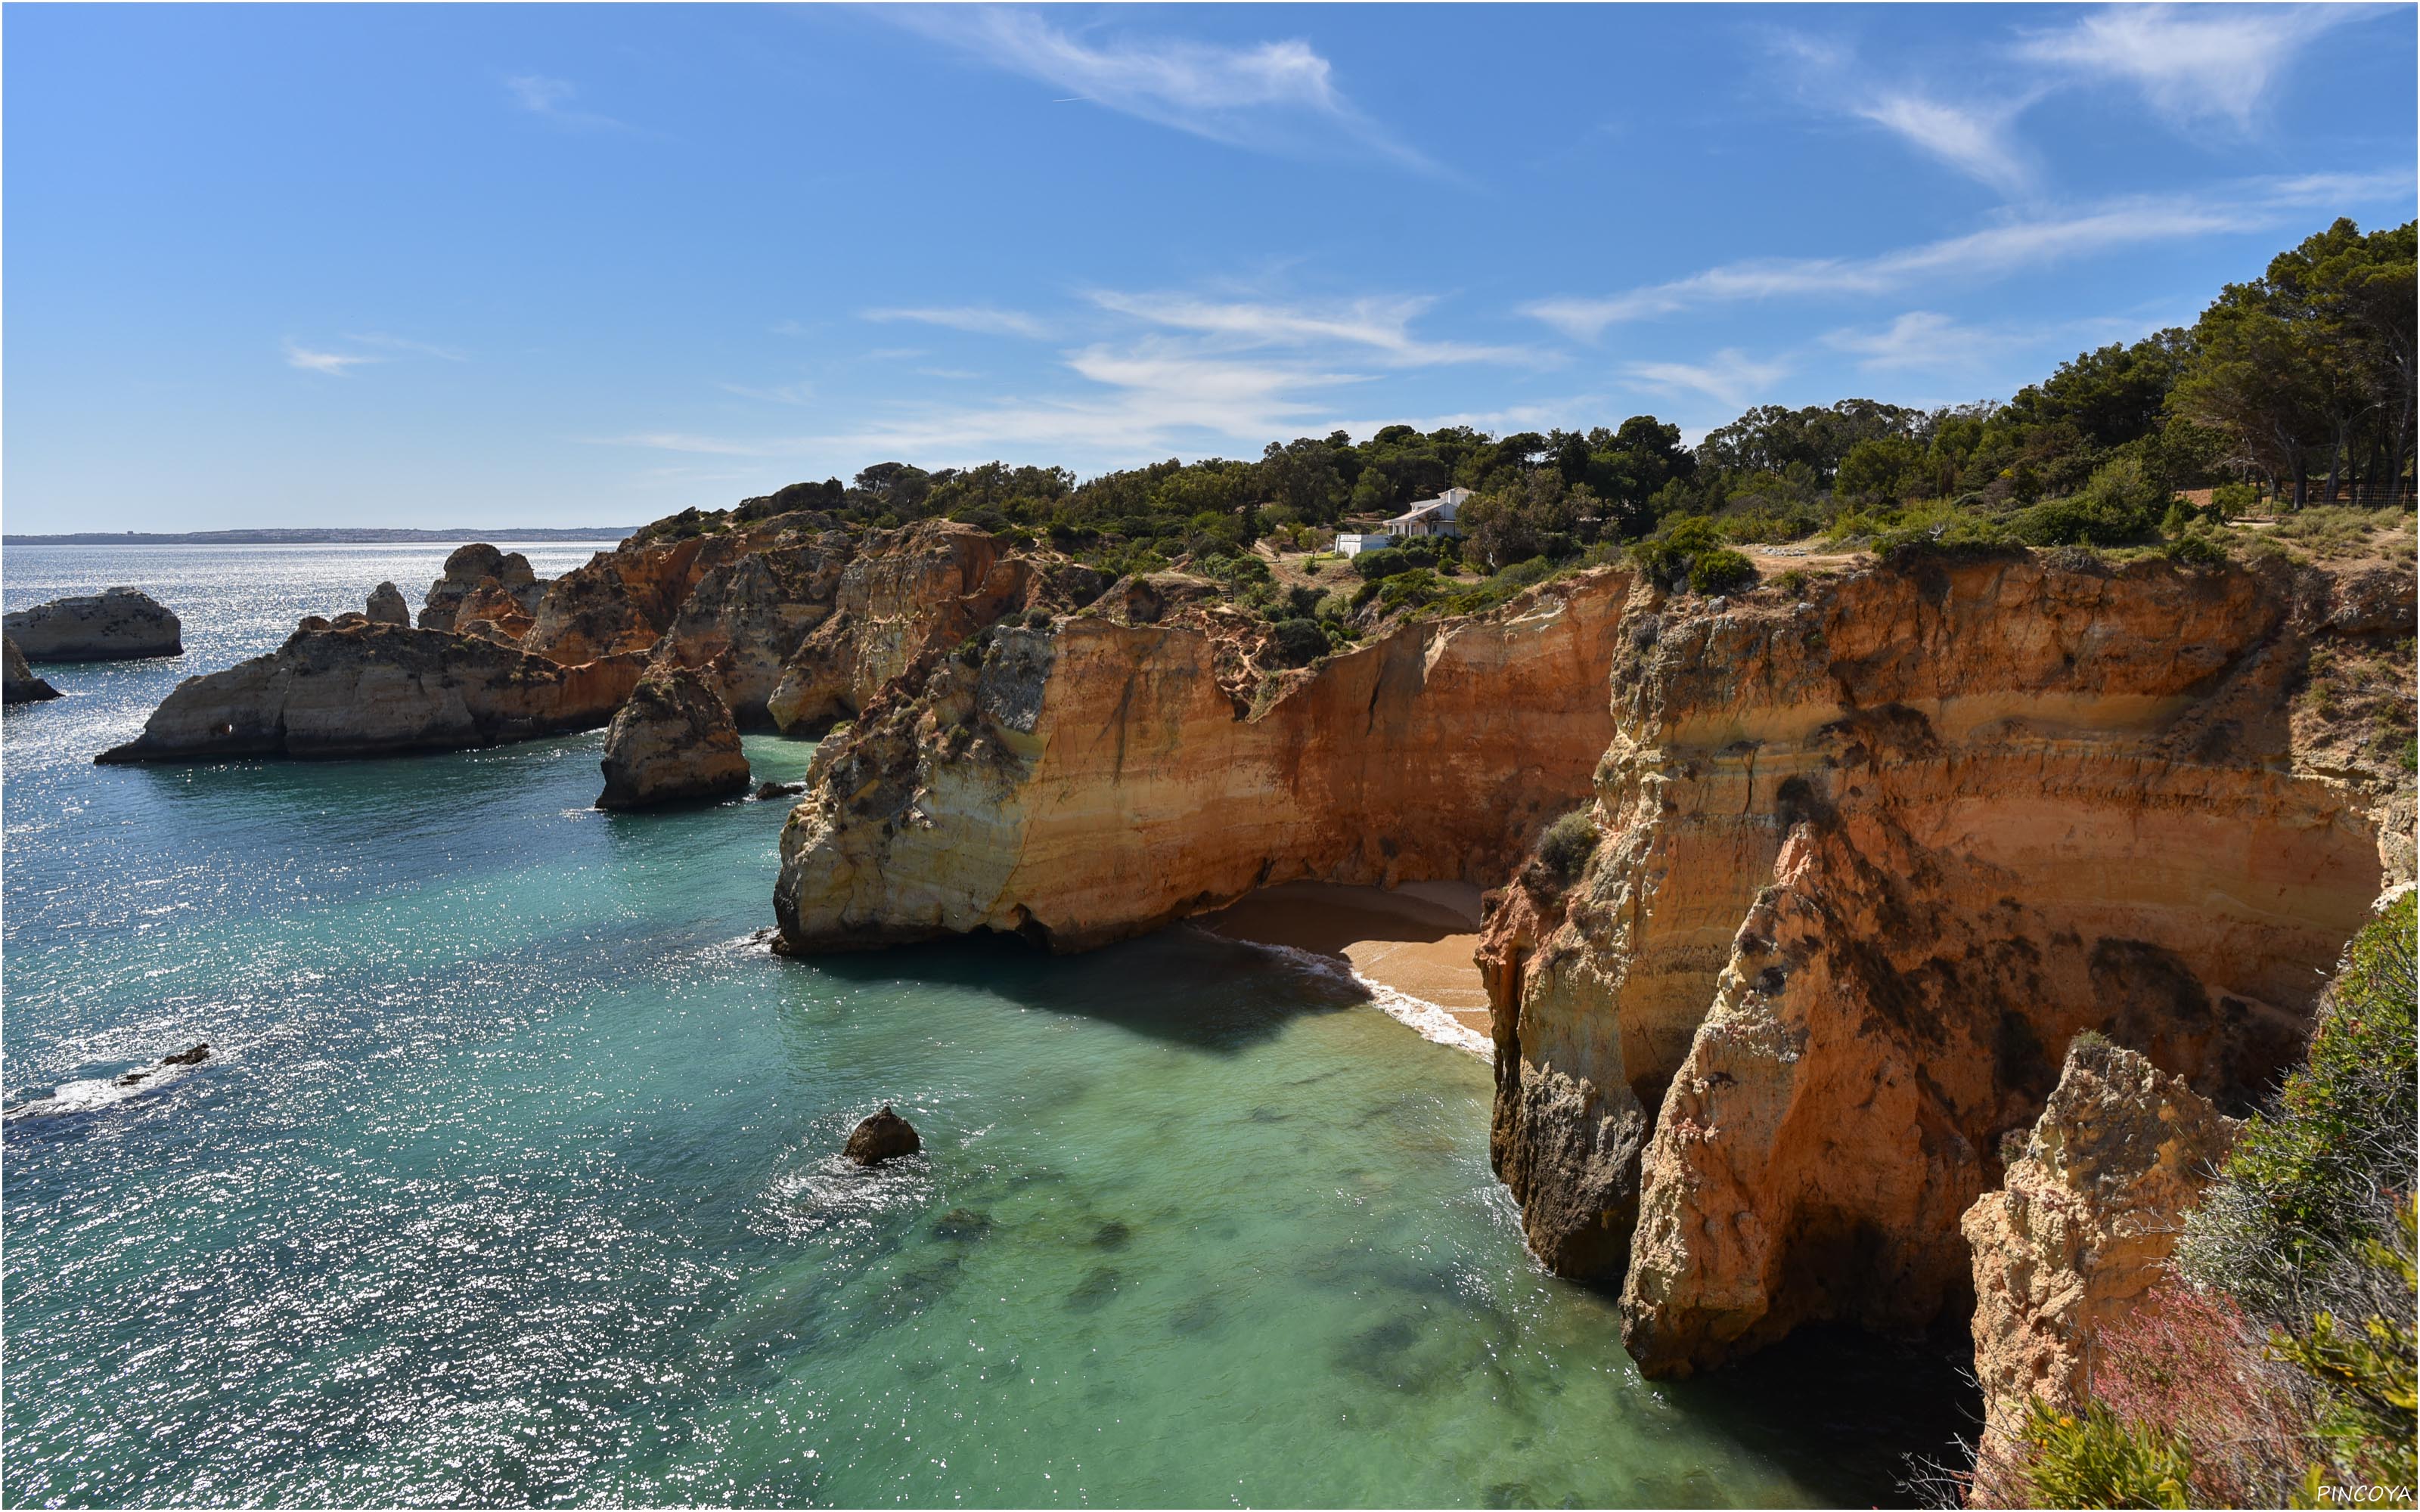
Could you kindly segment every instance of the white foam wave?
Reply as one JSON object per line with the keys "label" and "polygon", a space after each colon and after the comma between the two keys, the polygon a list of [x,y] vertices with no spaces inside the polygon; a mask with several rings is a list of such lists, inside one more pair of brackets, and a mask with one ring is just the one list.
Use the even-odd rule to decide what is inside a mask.
{"label": "white foam wave", "polygon": [[141,1080],[128,1086],[116,1077],[81,1079],[60,1084],[46,1097],[31,1098],[0,1115],[7,1119],[94,1112],[159,1089],[182,1078],[193,1068],[184,1066],[157,1066],[136,1069],[144,1072]]}
{"label": "white foam wave", "polygon": [[1310,972],[1352,983],[1379,1010],[1417,1031],[1424,1040],[1457,1049],[1492,1062],[1492,1043],[1488,1037],[1464,1025],[1442,1007],[1368,978],[1354,968],[1348,961],[1298,948],[1258,941],[1236,940]]}

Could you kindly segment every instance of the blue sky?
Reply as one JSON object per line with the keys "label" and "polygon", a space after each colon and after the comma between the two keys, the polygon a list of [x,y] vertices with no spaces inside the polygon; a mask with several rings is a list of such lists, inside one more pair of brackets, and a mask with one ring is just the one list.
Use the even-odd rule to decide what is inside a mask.
{"label": "blue sky", "polygon": [[1856,393],[1919,405],[2004,396],[2080,348],[2189,320],[2218,288],[2338,214],[2391,224],[2413,216],[2414,8],[1497,8],[14,7],[5,16],[5,523],[11,532],[327,524],[625,524],[889,460],[1060,462],[1086,473],[1170,455],[1256,455],[1266,440],[1403,422],[1544,429],[1655,413],[1697,435],[1755,402],[1820,403]]}

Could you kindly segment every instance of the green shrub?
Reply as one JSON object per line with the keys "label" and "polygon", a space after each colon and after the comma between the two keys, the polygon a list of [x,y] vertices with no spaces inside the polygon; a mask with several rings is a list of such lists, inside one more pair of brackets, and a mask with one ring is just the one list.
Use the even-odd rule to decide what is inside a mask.
{"label": "green shrub", "polygon": [[1595,853],[1600,841],[1590,808],[1581,808],[1561,815],[1546,827],[1538,843],[1538,856],[1550,872],[1566,885],[1578,878]]}
{"label": "green shrub", "polygon": [[2100,1402],[2089,1403],[2082,1415],[2061,1414],[2036,1397],[2023,1431],[2026,1453],[2025,1474],[2037,1506],[2088,1508],[2129,1507],[2181,1508],[2187,1506],[2186,1489],[2193,1468],[2190,1449],[2148,1426],[2123,1424]]}
{"label": "green shrub", "polygon": [[1756,575],[1752,563],[1730,546],[1728,537],[1714,521],[1700,516],[1675,520],[1666,531],[1634,545],[1629,552],[1635,563],[1661,586],[1670,590],[1685,586],[1705,594],[1727,592],[1755,582]]}
{"label": "green shrub", "polygon": [[2164,548],[2164,553],[2170,561],[2186,565],[2219,565],[2230,561],[2230,555],[2225,539],[2215,532],[2206,529],[2196,529],[2178,536]]}
{"label": "green shrub", "polygon": [[2414,987],[2414,896],[2409,893],[2354,937],[2345,967],[2322,1004],[2305,1064],[2287,1078],[2274,1108],[2251,1119],[2201,1208],[2189,1215],[2177,1254],[2189,1278],[2229,1290],[2255,1311],[2284,1319],[2328,1288],[2327,1273],[2389,1237],[2391,1214],[2381,1195],[2410,1192],[2420,1149],[2419,1056],[2420,1009]]}
{"label": "green shrub", "polygon": [[1758,577],[1751,560],[1739,551],[1726,548],[1701,552],[1690,563],[1689,583],[1693,591],[1707,595],[1726,594],[1754,583]]}
{"label": "green shrub", "polygon": [[1379,585],[1379,596],[1384,609],[1390,611],[1403,608],[1425,605],[1439,594],[1439,583],[1434,571],[1427,567],[1414,567],[1386,578]]}
{"label": "green shrub", "polygon": [[1330,649],[1329,637],[1315,619],[1302,617],[1280,620],[1274,625],[1272,634],[1280,658],[1287,667],[1303,667]]}
{"label": "green shrub", "polygon": [[1375,581],[1409,570],[1416,565],[1409,553],[1400,548],[1389,547],[1362,552],[1351,559],[1354,571],[1366,581]]}
{"label": "green shrub", "polygon": [[2210,508],[2220,521],[2235,518],[2250,511],[2258,502],[2258,488],[2248,482],[2234,482],[2216,486],[2211,490]]}
{"label": "green shrub", "polygon": [[2155,534],[2170,497],[2149,477],[2139,460],[2122,455],[2097,468],[2082,489],[2068,498],[2045,500],[2017,512],[2009,524],[2017,538],[2034,546],[2120,546],[2139,543]]}

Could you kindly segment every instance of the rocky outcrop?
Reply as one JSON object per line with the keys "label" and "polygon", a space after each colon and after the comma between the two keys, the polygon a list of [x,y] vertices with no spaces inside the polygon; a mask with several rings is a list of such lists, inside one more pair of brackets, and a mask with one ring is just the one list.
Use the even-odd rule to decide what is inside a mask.
{"label": "rocky outcrop", "polygon": [[892,1106],[886,1104],[876,1114],[861,1121],[852,1133],[843,1151],[845,1157],[861,1165],[873,1165],[892,1158],[917,1153],[921,1149],[921,1137],[910,1122],[897,1115]]}
{"label": "rocky outcrop", "polygon": [[99,595],[62,598],[8,614],[0,623],[28,662],[99,661],[179,655],[182,650],[180,623],[177,615],[136,588],[116,585]]}
{"label": "rocky outcrop", "polygon": [[48,682],[34,673],[12,638],[0,635],[0,702],[10,704],[55,699],[61,695]]}
{"label": "rocky outcrop", "polygon": [[768,704],[785,665],[809,633],[832,616],[843,576],[856,553],[856,544],[845,532],[831,531],[804,543],[774,547],[706,570],[666,630],[654,654],[658,662],[694,670],[711,685],[743,725],[762,728],[773,723]]}
{"label": "rocky outcrop", "polygon": [[877,535],[833,577],[830,606],[787,657],[765,702],[771,720],[784,732],[811,733],[862,710],[876,693],[898,679],[920,676],[935,660],[1009,611],[1041,600],[1043,585],[1027,558],[1006,552],[993,536],[973,527],[937,521],[888,536]]}
{"label": "rocky outcrop", "polygon": [[277,651],[219,672],[185,679],[151,715],[141,735],[95,758],[104,764],[273,756],[329,758],[476,747],[602,726],[627,697],[642,673],[643,658],[628,656],[568,668],[486,640],[363,621],[353,625],[299,630]]}
{"label": "rocky outcrop", "polygon": [[520,552],[506,553],[488,543],[473,543],[457,548],[445,561],[440,578],[431,582],[418,621],[423,629],[454,630],[464,601],[484,586],[490,584],[515,598],[525,613],[533,610],[545,586],[539,583],[527,558]]}
{"label": "rocky outcrop", "polygon": [[373,623],[409,625],[412,621],[405,597],[392,581],[382,581],[368,594],[365,618]]}
{"label": "rocky outcrop", "polygon": [[602,809],[631,809],[670,802],[725,796],[746,790],[750,770],[730,709],[697,673],[679,667],[658,667],[647,671],[609,725],[601,765],[606,785],[597,803]]}
{"label": "rocky outcrop", "polygon": [[980,929],[1018,932],[1060,949],[1085,949],[1222,905],[1263,885],[1296,879],[1368,884],[1502,877],[1536,827],[1583,795],[1612,730],[1606,695],[1627,576],[1602,570],[1542,588],[1487,617],[1416,624],[1311,671],[1279,676],[1238,657],[1266,633],[1245,615],[1137,626],[1094,615],[997,627],[986,643],[938,659],[921,682],[900,680],[817,752],[808,794],[785,825],[775,910],[786,949],[848,949]]}
{"label": "rocky outcrop", "polygon": [[2080,1411],[2095,1336],[2134,1306],[2159,1279],[2189,1210],[2228,1152],[2241,1127],[2176,1077],[2162,1073],[2144,1057],[2087,1033],[2070,1044],[2059,1082],[2017,1158],[2008,1165],[2003,1189],[1981,1196],[1964,1214],[1962,1227],[1972,1252],[1976,1372],[1986,1404],[1985,1454],[2012,1443],[2035,1397],[2062,1412]]}
{"label": "rocky outcrop", "polygon": [[1999,1176],[1999,1135],[2032,1123],[2055,1082],[2057,1048],[2096,1028],[2222,1103],[2242,1103],[2298,1052],[2317,976],[2363,916],[2383,869],[2381,818],[2407,779],[2301,761],[2290,705],[2314,638],[2333,635],[2319,575],[2058,561],[2019,553],[1962,563],[1923,559],[1714,605],[1643,593],[1629,606],[1613,691],[1619,727],[1596,776],[1597,855],[1578,885],[1550,903],[1499,906],[1489,927],[1498,1055],[1493,1148],[1538,1254],[1561,1273],[1623,1280],[1624,1341],[1650,1374],[1681,1374],[1747,1351],[1812,1319],[1912,1330],[1966,1293],[1969,1271],[1959,1218]]}

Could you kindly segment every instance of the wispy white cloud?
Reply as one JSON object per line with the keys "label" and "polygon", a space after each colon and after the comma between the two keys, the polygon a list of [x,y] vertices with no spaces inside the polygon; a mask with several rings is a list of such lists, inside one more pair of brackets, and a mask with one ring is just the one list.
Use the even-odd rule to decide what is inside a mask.
{"label": "wispy white cloud", "polygon": [[2288,5],[2272,7],[2202,6],[2116,6],[2088,14],[2069,26],[2030,36],[2018,46],[2019,56],[2088,77],[2118,80],[2136,86],[2154,109],[2179,122],[2224,117],[2245,129],[2258,116],[2273,85],[2305,44],[2324,32],[2365,13],[2365,8],[2340,5]]}
{"label": "wispy white cloud", "polygon": [[979,334],[1010,335],[1039,339],[1048,336],[1050,329],[1041,320],[1025,313],[985,306],[897,308],[870,309],[861,312],[861,318],[876,322],[905,321],[935,325]]}
{"label": "wispy white cloud", "polygon": [[1576,339],[1594,340],[1607,326],[1713,305],[1793,297],[1882,296],[1926,281],[1986,278],[2131,246],[2226,232],[2273,229],[2295,212],[2409,191],[2409,174],[2312,177],[2221,185],[2200,193],[2116,200],[2083,209],[2015,215],[1975,232],[1859,258],[1761,259],[1724,265],[1687,276],[1603,298],[1561,297],[1530,302],[1523,312]]}
{"label": "wispy white cloud", "polygon": [[460,363],[468,361],[468,354],[459,349],[380,332],[349,332],[344,335],[346,341],[395,352],[428,357],[449,362]]}
{"label": "wispy white cloud", "polygon": [[568,129],[623,131],[632,130],[626,123],[610,116],[574,106],[578,87],[569,81],[537,74],[509,76],[504,81],[507,90],[520,109]]}
{"label": "wispy white cloud", "polygon": [[1789,364],[1780,359],[1756,361],[1734,348],[1725,348],[1700,363],[1664,362],[1639,362],[1626,364],[1623,371],[1634,386],[1668,393],[1689,391],[1703,393],[1737,409],[1752,404],[1791,371]]}
{"label": "wispy white cloud", "polygon": [[2029,99],[1997,103],[1953,105],[1910,91],[1885,93],[1852,106],[1855,115],[1888,129],[1919,150],[2003,193],[2014,194],[2028,191],[2036,179],[2035,168],[2012,139],[2010,128],[2015,117],[2031,102]]}
{"label": "wispy white cloud", "polygon": [[1827,332],[1818,338],[1823,347],[1856,357],[1859,369],[1869,372],[1993,372],[2022,353],[2040,357],[2072,351],[2078,344],[2129,340],[2166,323],[2145,310],[2123,316],[2091,316],[2040,325],[1972,324],[1935,311],[1907,311],[1884,326],[1869,328],[1846,327]]}
{"label": "wispy white cloud", "polygon": [[337,352],[307,347],[289,340],[284,343],[285,359],[289,366],[336,377],[347,376],[352,367],[383,361],[379,356],[368,354]]}
{"label": "wispy white cloud", "polygon": [[1078,100],[1233,147],[1295,155],[1332,154],[1341,149],[1380,157],[1426,172],[1441,172],[1431,160],[1398,140],[1357,109],[1336,85],[1332,65],[1303,39],[1290,39],[1233,47],[1182,39],[1125,37],[1092,41],[1060,29],[1034,13],[1013,8],[911,7],[888,8],[886,17],[997,68],[1036,80]]}
{"label": "wispy white cloud", "polygon": [[1411,323],[1435,304],[1434,297],[1368,297],[1327,305],[1283,304],[1254,301],[1219,301],[1193,295],[1097,291],[1091,297],[1100,308],[1171,329],[1191,332],[1249,347],[1339,344],[1377,355],[1392,365],[1418,366],[1475,362],[1516,363],[1544,361],[1545,355],[1528,347],[1424,340],[1412,333]]}
{"label": "wispy white cloud", "polygon": [[768,386],[752,386],[727,382],[717,385],[724,391],[738,396],[771,403],[794,406],[807,405],[814,400],[815,391],[812,384],[801,381],[787,384]]}

